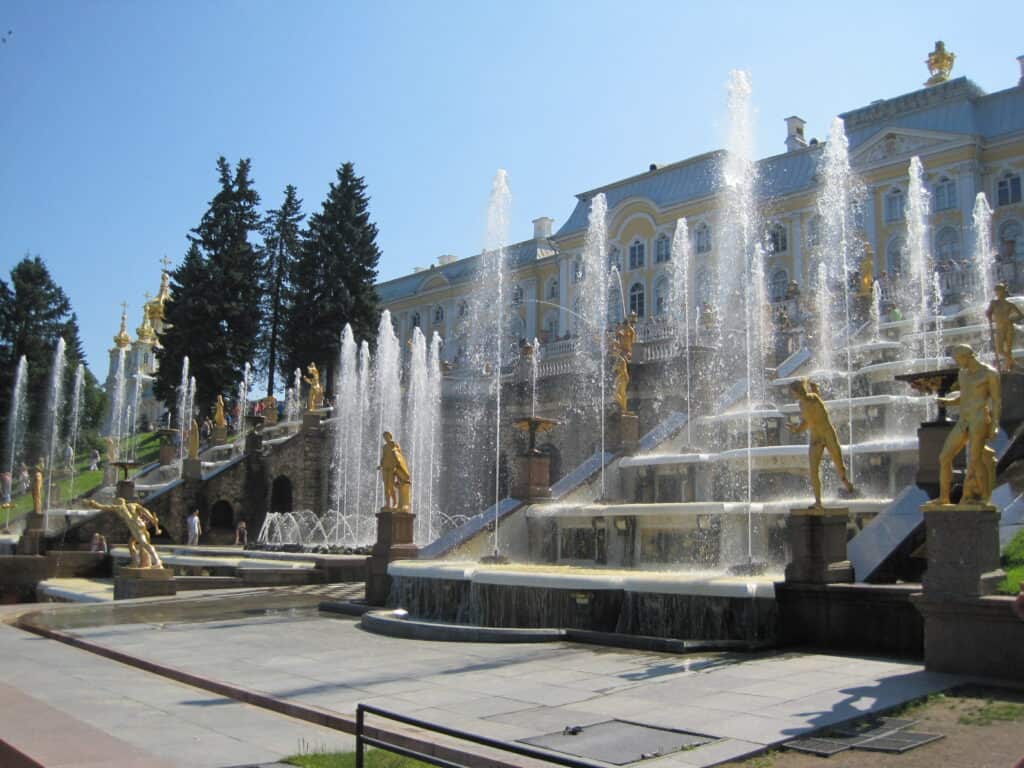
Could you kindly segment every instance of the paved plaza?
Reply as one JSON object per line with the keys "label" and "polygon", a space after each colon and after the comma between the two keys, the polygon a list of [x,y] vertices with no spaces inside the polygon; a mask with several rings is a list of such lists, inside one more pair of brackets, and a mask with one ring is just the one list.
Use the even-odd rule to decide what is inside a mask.
{"label": "paved plaza", "polygon": [[[921,665],[889,660],[804,653],[674,655],[613,649],[564,642],[531,644],[478,644],[403,640],[367,633],[354,618],[329,616],[309,607],[199,622],[173,621],[107,625],[65,630],[69,635],[135,658],[318,711],[351,715],[361,702],[501,740],[516,741],[615,718],[716,737],[715,743],[640,763],[655,768],[711,765],[871,711],[878,711],[956,684],[959,678],[925,671]],[[29,697],[57,711],[168,765],[222,767],[266,762],[303,750],[351,748],[352,737],[192,687],[12,627],[0,627],[0,677],[8,687],[0,695],[8,698]],[[12,741],[18,734],[0,721],[0,737]],[[94,765],[84,760],[59,765]]]}

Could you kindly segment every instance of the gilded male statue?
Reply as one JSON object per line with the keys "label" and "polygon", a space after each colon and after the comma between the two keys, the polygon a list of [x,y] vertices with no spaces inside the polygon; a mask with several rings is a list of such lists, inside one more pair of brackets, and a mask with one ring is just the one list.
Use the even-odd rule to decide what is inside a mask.
{"label": "gilded male statue", "polygon": [[823,400],[814,387],[805,380],[797,380],[790,385],[790,392],[797,400],[799,404],[801,420],[797,426],[787,424],[787,428],[794,433],[809,432],[809,466],[810,478],[815,500],[814,508],[822,508],[820,469],[823,453],[827,450],[841,481],[848,492],[853,493],[854,487],[848,478],[837,433],[831,421]]}
{"label": "gilded male statue", "polygon": [[997,365],[1002,370],[1011,371],[1013,367],[1013,349],[1015,332],[1014,323],[1024,319],[1024,313],[1012,302],[1008,300],[1008,289],[1006,283],[999,283],[994,288],[996,296],[990,303],[986,311],[986,317],[992,330],[992,339]]}
{"label": "gilded male statue", "polygon": [[390,432],[386,431],[383,434],[384,443],[378,468],[382,473],[382,477],[384,489],[384,505],[386,509],[400,509],[400,501],[399,486],[411,484],[411,476],[406,461],[399,445]]}
{"label": "gilded male statue", "polygon": [[995,481],[995,453],[986,443],[997,434],[1001,409],[1001,386],[999,374],[994,368],[978,360],[971,346],[958,344],[951,347],[951,354],[959,369],[957,387],[958,391],[948,397],[938,397],[938,402],[946,406],[959,406],[960,412],[958,420],[946,439],[939,457],[940,469],[940,489],[936,504],[950,505],[954,458],[967,446],[967,465],[962,502],[974,501],[988,504]]}
{"label": "gilded male statue", "polygon": [[322,407],[324,397],[323,388],[320,382],[320,375],[315,362],[311,362],[307,367],[308,376],[303,376],[304,380],[309,386],[307,406],[307,411],[312,411],[318,408]]}
{"label": "gilded male statue", "polygon": [[215,402],[214,423],[217,426],[222,427],[226,427],[225,406],[222,395],[218,394]]}
{"label": "gilded male statue", "polygon": [[163,568],[162,562],[155,548],[151,543],[148,530],[149,526],[153,526],[157,534],[162,533],[157,516],[137,502],[129,502],[119,496],[112,504],[102,504],[91,499],[85,499],[86,505],[99,510],[113,512],[126,524],[132,537],[129,546],[132,567],[141,568]]}
{"label": "gilded male statue", "polygon": [[34,471],[31,492],[33,504],[33,510],[35,514],[42,514],[43,510],[43,464],[40,459]]}

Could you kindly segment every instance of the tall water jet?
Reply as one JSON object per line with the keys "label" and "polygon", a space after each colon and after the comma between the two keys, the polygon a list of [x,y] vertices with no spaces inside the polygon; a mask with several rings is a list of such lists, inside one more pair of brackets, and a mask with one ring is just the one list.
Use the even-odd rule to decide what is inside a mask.
{"label": "tall water jet", "polygon": [[120,442],[124,432],[125,398],[125,383],[126,349],[120,347],[117,351],[117,357],[112,385],[113,385],[113,392],[107,392],[110,399],[110,411],[108,431],[108,436],[113,442],[116,454],[120,456]]}
{"label": "tall water jet", "polygon": [[872,294],[869,312],[870,324],[872,332],[872,341],[879,341],[881,337],[880,331],[881,315],[881,287],[877,280],[872,283]]}
{"label": "tall water jet", "polygon": [[238,440],[244,441],[246,428],[245,421],[248,409],[247,404],[250,385],[251,367],[247,361],[244,365],[241,379],[239,382],[237,391],[236,422],[235,426]]}
{"label": "tall water jet", "polygon": [[185,453],[185,432],[189,427],[191,416],[188,410],[189,371],[190,361],[186,354],[182,360],[181,375],[177,391],[177,404],[179,451],[180,471],[183,471],[183,460]]}
{"label": "tall water jet", "polygon": [[538,389],[538,379],[540,348],[540,341],[535,337],[531,345],[532,351],[530,358],[531,403],[531,419],[536,419],[536,409]]}
{"label": "tall water jet", "polygon": [[691,397],[691,378],[690,305],[689,274],[691,266],[692,251],[686,218],[681,218],[677,221],[671,244],[670,257],[672,263],[671,272],[671,309],[669,313],[675,349],[682,352],[684,359],[687,446],[692,447],[692,425],[693,419]]}
{"label": "tall water jet", "polygon": [[126,433],[132,439],[129,459],[135,460],[137,451],[137,442],[136,438],[138,427],[138,413],[142,390],[143,376],[142,371],[137,371],[132,377],[132,392],[127,413],[126,426]]}
{"label": "tall water jet", "polygon": [[333,510],[337,518],[334,528],[336,543],[351,537],[350,513],[357,511],[358,505],[353,503],[350,491],[354,486],[359,467],[354,465],[358,452],[356,433],[361,432],[362,414],[357,405],[358,392],[357,349],[351,325],[347,323],[342,332],[340,347],[337,384],[335,388],[337,407],[333,418],[334,440],[334,453],[332,463],[334,482],[331,490],[332,496],[329,508]]}
{"label": "tall water jet", "polygon": [[430,540],[431,534],[430,525],[432,521],[427,497],[430,489],[429,468],[430,444],[433,420],[429,407],[427,348],[426,340],[419,328],[414,328],[412,333],[407,382],[405,410],[406,433],[407,437],[405,451],[411,474],[414,479],[412,490],[412,507],[416,514],[415,522],[414,541],[424,543]]}
{"label": "tall water jet", "polygon": [[[404,436],[401,420],[400,356],[399,342],[395,334],[389,310],[383,310],[378,327],[376,363],[373,380],[373,387],[376,403],[377,428],[376,433],[378,441],[383,432],[389,431],[400,444],[403,440]],[[381,485],[377,482],[374,508],[380,507]]]}
{"label": "tall water jet", "polygon": [[440,514],[437,505],[440,500],[438,493],[438,487],[442,457],[439,452],[443,444],[441,429],[442,403],[441,337],[435,332],[432,336],[427,359],[427,387],[426,404],[430,419],[428,428],[427,489],[426,503],[429,521],[428,526],[429,533],[426,540],[431,541],[444,532],[439,527]]}
{"label": "tall water jet", "polygon": [[833,308],[828,273],[828,265],[823,259],[817,265],[814,289],[816,320],[817,353],[819,369],[825,371],[832,371],[834,367],[833,355],[832,322]]}
{"label": "tall water jet", "polygon": [[286,392],[285,422],[296,422],[300,420],[303,408],[301,392],[302,384],[302,376],[301,369],[296,368],[293,374],[293,380],[292,385]]}
{"label": "tall water jet", "polygon": [[[5,447],[7,452],[5,464],[9,483],[13,483],[15,462],[22,448],[27,420],[27,386],[28,374],[26,357],[22,355],[19,359],[15,374],[6,429]],[[4,488],[4,493],[10,493],[10,487]]]}
{"label": "tall water jet", "polygon": [[993,247],[991,227],[992,212],[984,192],[979,192],[976,197],[972,215],[972,221],[974,237],[974,257],[973,262],[977,271],[977,294],[973,297],[976,302],[981,303],[989,301],[994,294],[996,253]]}
{"label": "tall water jet", "polygon": [[51,507],[51,499],[56,451],[60,441],[61,423],[63,414],[64,396],[63,390],[64,372],[66,365],[66,346],[63,338],[59,338],[55,349],[49,384],[47,404],[46,463],[47,478],[44,493],[44,509],[47,514]]}
{"label": "tall water jet", "polygon": [[919,158],[915,156],[910,159],[907,204],[907,247],[909,276],[912,293],[909,297],[909,306],[917,306],[916,325],[922,344],[921,357],[926,359],[939,356],[932,348],[932,336],[927,333],[928,321],[938,322],[939,307],[934,301],[932,277],[935,273],[928,229],[929,203],[930,195],[925,187],[923,167]]}
{"label": "tall water jet", "polygon": [[[360,416],[360,423],[354,434],[354,460],[357,470],[355,481],[355,504],[360,508],[374,510],[370,505],[370,498],[378,483],[372,482],[365,486],[362,479],[373,477],[377,460],[376,452],[378,444],[373,435],[369,434],[371,383],[371,357],[368,343],[364,339],[359,346],[357,378],[358,412]],[[374,518],[360,515],[356,509],[356,522],[353,527],[353,545],[361,543],[365,537],[372,535]],[[369,450],[363,447],[367,445],[372,446]]]}
{"label": "tall water jet", "polygon": [[84,382],[85,366],[80,363],[76,368],[71,397],[71,413],[69,421],[69,427],[68,444],[71,448],[72,460],[70,464],[69,499],[73,499],[75,495],[74,491],[75,477],[75,457],[77,457],[84,393]]}

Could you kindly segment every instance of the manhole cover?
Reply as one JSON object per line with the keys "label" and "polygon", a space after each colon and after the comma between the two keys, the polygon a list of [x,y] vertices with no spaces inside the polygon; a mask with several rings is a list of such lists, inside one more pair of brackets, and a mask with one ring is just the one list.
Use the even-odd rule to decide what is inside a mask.
{"label": "manhole cover", "polygon": [[851,744],[847,741],[827,738],[812,738],[814,737],[794,740],[784,743],[784,747],[791,750],[812,754],[823,757],[827,757],[837,753],[842,752],[851,748]]}
{"label": "manhole cover", "polygon": [[711,742],[713,738],[692,733],[650,726],[619,720],[611,720],[585,726],[567,726],[563,731],[521,740],[521,742],[580,757],[593,759],[617,765],[621,765],[664,755],[699,746]]}
{"label": "manhole cover", "polygon": [[855,748],[861,750],[900,753],[943,738],[942,735],[913,732],[899,731],[858,743]]}

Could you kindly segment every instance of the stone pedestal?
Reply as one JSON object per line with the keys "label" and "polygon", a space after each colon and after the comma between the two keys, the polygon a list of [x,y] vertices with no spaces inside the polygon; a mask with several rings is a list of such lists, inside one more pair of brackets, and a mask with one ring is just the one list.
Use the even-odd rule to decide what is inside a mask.
{"label": "stone pedestal", "polygon": [[173,445],[166,443],[162,443],[159,449],[158,461],[161,466],[167,466],[173,463],[177,456],[178,452]]}
{"label": "stone pedestal", "polygon": [[16,551],[17,555],[40,555],[45,554],[45,515],[29,512],[25,519],[25,526],[17,544]]}
{"label": "stone pedestal", "polygon": [[1005,575],[1000,566],[999,534],[998,530],[1000,514],[996,507],[982,504],[942,505],[925,504],[921,508],[925,520],[926,534],[927,569],[922,580],[924,595],[930,599],[944,599],[954,597],[974,597],[992,594]]}
{"label": "stone pedestal", "polygon": [[224,445],[227,441],[227,429],[226,425],[213,425],[211,438],[214,445]]}
{"label": "stone pedestal", "polygon": [[118,480],[116,486],[116,497],[130,501],[135,500],[136,496],[135,488],[135,484],[133,480]]}
{"label": "stone pedestal", "polygon": [[848,508],[809,508],[791,510],[788,521],[788,535],[792,558],[785,570],[786,583],[819,584],[853,582],[853,569],[846,555],[846,536],[848,516]]}
{"label": "stone pedestal", "polygon": [[617,422],[618,442],[617,449],[625,455],[633,455],[637,452],[639,445],[639,418],[636,414],[630,413],[624,413],[615,417]]}
{"label": "stone pedestal", "polygon": [[183,468],[182,477],[186,480],[202,480],[202,463],[200,459],[185,458],[183,461]]}
{"label": "stone pedestal", "polygon": [[176,587],[172,571],[166,568],[141,568],[126,566],[119,570],[115,579],[114,590],[114,600],[176,595]]}
{"label": "stone pedestal", "polygon": [[413,542],[413,523],[416,516],[409,512],[382,508],[377,515],[377,537],[368,562],[368,571],[366,591],[366,601],[372,605],[384,605],[390,592],[391,580],[387,573],[387,566],[391,561],[417,558],[418,548]]}
{"label": "stone pedestal", "polygon": [[539,452],[534,454],[524,454],[517,457],[518,469],[517,483],[512,490],[512,497],[524,501],[532,501],[550,498],[550,457]]}
{"label": "stone pedestal", "polygon": [[318,410],[303,412],[302,419],[302,424],[301,429],[304,431],[312,429],[319,429],[321,423],[322,415]]}

